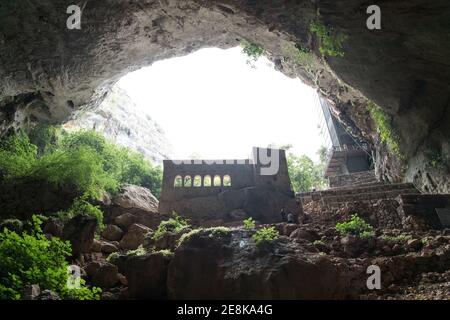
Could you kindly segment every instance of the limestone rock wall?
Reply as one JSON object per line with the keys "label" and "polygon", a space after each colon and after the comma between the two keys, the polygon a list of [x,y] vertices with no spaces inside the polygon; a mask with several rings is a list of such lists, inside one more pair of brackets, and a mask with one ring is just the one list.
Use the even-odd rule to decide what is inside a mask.
{"label": "limestone rock wall", "polygon": [[153,162],[161,164],[164,159],[172,158],[172,148],[170,143],[166,137],[162,128],[149,116],[143,113],[131,99],[125,91],[118,86],[114,86],[105,99],[97,108],[89,110],[81,110],[75,113],[72,119],[65,124],[64,127],[74,129],[93,129],[102,133],[116,143],[137,151]]}
{"label": "limestone rock wall", "polygon": [[[368,4],[365,0],[311,0],[288,1],[277,0],[243,1],[233,0],[95,1],[87,2],[82,15],[81,31],[66,29],[67,7],[73,2],[68,0],[47,0],[28,2],[26,6],[20,1],[3,1],[0,11],[0,132],[23,126],[32,121],[59,123],[66,121],[70,114],[84,105],[97,106],[111,86],[124,74],[161,59],[187,54],[203,47],[213,46],[223,48],[235,46],[244,38],[263,46],[279,70],[291,76],[298,76],[335,102],[337,116],[352,128],[355,134],[366,137],[380,153],[377,171],[381,177],[393,180],[414,179],[432,192],[448,191],[450,120],[449,103],[450,75],[448,34],[450,17],[450,6],[447,0],[398,0],[380,3],[382,11],[382,31],[369,31],[366,26]],[[367,111],[368,98],[384,109],[398,136],[404,159],[398,166],[396,157],[379,142],[375,126]],[[318,38],[309,31],[310,21],[318,19],[345,36],[343,57],[320,57]],[[430,163],[434,163],[436,158],[441,165],[436,171],[428,169]],[[307,54],[300,54],[295,45],[306,49]]]}

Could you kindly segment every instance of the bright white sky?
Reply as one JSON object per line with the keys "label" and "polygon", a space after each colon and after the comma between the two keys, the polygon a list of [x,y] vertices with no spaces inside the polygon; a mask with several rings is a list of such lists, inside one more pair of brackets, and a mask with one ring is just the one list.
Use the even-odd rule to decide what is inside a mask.
{"label": "bright white sky", "polygon": [[265,147],[271,143],[279,145],[292,144],[294,153],[307,155],[317,161],[317,151],[324,142],[318,128],[319,116],[315,104],[316,93],[313,89],[305,85],[298,79],[291,79],[274,69],[272,63],[263,56],[251,67],[247,62],[248,58],[238,47],[226,50],[214,48],[201,50],[187,56],[160,61],[127,75],[119,81],[118,85],[125,89],[136,104],[152,117],[164,130],[168,139],[172,143],[175,157],[185,159],[195,154],[205,159],[237,159],[248,158],[253,146]]}

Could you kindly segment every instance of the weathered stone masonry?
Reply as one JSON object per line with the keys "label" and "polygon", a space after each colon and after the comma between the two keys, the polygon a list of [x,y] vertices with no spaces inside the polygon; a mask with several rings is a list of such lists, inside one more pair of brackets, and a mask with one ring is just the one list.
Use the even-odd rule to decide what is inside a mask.
{"label": "weathered stone masonry", "polygon": [[[248,215],[264,221],[276,222],[279,218],[278,212],[284,206],[297,214],[301,211],[295,201],[288,173],[286,157],[284,150],[254,148],[252,159],[232,160],[222,160],[210,161],[206,160],[164,161],[164,171],[162,191],[159,207],[160,214],[170,214],[174,211],[184,216],[202,219],[233,219],[236,214],[241,218]],[[278,160],[278,172],[273,175],[261,175],[261,169],[272,164],[263,165],[264,161],[258,157],[262,154],[266,154]]]}

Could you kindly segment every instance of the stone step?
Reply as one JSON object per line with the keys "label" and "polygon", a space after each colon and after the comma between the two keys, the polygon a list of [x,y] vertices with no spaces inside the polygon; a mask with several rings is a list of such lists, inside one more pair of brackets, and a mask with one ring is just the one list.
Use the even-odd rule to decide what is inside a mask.
{"label": "stone step", "polygon": [[350,187],[330,189],[326,190],[300,194],[296,195],[300,198],[307,197],[311,197],[313,200],[333,196],[338,196],[353,195],[370,193],[385,192],[400,190],[408,190],[412,189],[416,190],[415,194],[419,193],[412,183],[385,184],[378,184],[371,185],[365,185],[354,187],[348,188]]}
{"label": "stone step", "polygon": [[334,196],[336,195],[322,197],[322,204],[327,205],[334,203],[338,203],[360,201],[375,200],[394,199],[403,194],[409,194],[416,195],[420,194],[418,190],[414,188],[403,188],[399,189],[395,189],[387,191],[383,191],[362,193],[350,194],[340,195]]}
{"label": "stone step", "polygon": [[417,217],[433,228],[450,227],[450,194],[425,194],[415,195],[407,194],[409,195],[402,194],[396,198],[401,206],[399,210],[401,210],[404,216],[413,216]]}

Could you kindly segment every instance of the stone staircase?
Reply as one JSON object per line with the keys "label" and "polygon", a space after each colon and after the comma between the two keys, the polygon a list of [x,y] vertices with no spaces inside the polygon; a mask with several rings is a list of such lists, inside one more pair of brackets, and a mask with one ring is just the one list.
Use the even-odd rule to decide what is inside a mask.
{"label": "stone staircase", "polygon": [[302,193],[296,194],[297,200],[302,203],[305,212],[315,215],[332,215],[336,213],[347,215],[348,214],[357,213],[369,218],[374,225],[399,228],[407,221],[423,228],[430,228],[437,229],[450,226],[450,195],[421,194],[412,183],[399,183],[391,184],[377,181],[372,171],[358,173],[358,179],[355,179],[355,173],[350,177],[338,176],[335,182],[339,179],[338,187],[334,187],[327,190]]}
{"label": "stone staircase", "polygon": [[348,174],[342,175],[332,176],[328,177],[329,179],[331,189],[332,188],[344,187],[362,185],[367,185],[372,183],[376,183],[378,182],[376,178],[374,170],[365,171]]}

